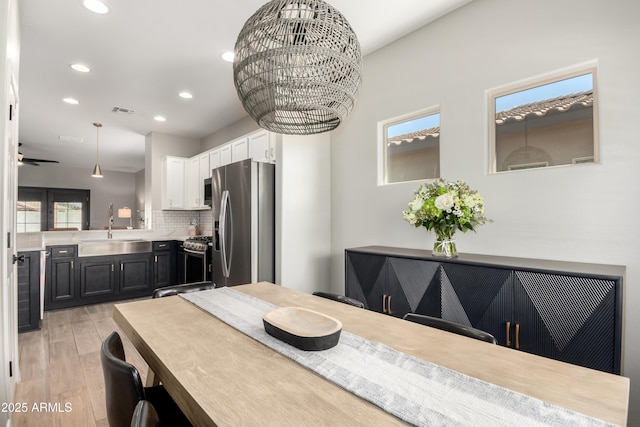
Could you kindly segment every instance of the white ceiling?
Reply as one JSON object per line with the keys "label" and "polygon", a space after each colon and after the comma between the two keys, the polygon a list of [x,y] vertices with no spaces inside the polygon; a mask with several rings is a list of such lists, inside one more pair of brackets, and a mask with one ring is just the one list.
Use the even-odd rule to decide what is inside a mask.
{"label": "white ceiling", "polygon": [[[266,0],[106,0],[111,10],[108,15],[97,15],[84,8],[81,0],[21,0],[21,53],[19,87],[19,136],[22,143],[21,151],[26,157],[59,160],[59,166],[92,168],[96,159],[96,131],[92,122],[101,122],[99,158],[103,170],[136,172],[144,168],[144,138],[151,131],[190,137],[202,138],[246,116],[236,94],[232,78],[232,64],[222,61],[219,55],[234,48],[236,37],[245,22]],[[472,0],[356,0],[329,0],[347,18],[359,38],[365,55],[467,3]],[[92,69],[92,73],[82,74],[69,69],[69,64],[79,61]],[[132,115],[110,112],[114,106],[136,110]],[[182,89],[191,92],[194,98],[186,101],[177,95]],[[82,138],[83,142],[59,142],[59,136]],[[61,100],[71,96],[79,101],[79,105],[68,105]],[[154,120],[155,115],[163,115],[168,119],[163,124]]]}

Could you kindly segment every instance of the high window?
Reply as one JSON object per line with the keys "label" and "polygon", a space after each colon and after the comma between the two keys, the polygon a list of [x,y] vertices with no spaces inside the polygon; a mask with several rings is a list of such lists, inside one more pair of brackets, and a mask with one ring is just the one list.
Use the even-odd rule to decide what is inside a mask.
{"label": "high window", "polygon": [[380,184],[386,184],[436,178],[440,177],[440,113],[436,107],[385,121],[379,124],[379,131],[382,148],[381,162],[379,170]]}
{"label": "high window", "polygon": [[597,117],[595,108],[597,101],[595,86],[595,68],[557,76],[528,84],[494,92],[490,98],[492,116],[490,120],[491,140],[491,172],[501,172],[598,162],[597,141]]}

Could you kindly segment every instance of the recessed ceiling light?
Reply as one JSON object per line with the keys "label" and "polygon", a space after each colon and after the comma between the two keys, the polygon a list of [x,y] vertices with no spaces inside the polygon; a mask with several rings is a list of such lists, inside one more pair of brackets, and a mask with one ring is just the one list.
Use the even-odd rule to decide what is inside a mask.
{"label": "recessed ceiling light", "polygon": [[190,99],[194,97],[193,96],[191,93],[184,91],[183,91],[179,93],[179,96],[186,99]]}
{"label": "recessed ceiling light", "polygon": [[159,122],[165,122],[166,120],[166,118],[162,116],[158,116],[160,115],[156,116],[155,115],[154,120],[155,120]]}
{"label": "recessed ceiling light", "polygon": [[78,63],[73,63],[75,64],[70,64],[70,67],[74,70],[83,73],[87,73],[91,71],[90,68],[85,65]]}
{"label": "recessed ceiling light", "polygon": [[65,98],[62,100],[66,103],[70,104],[75,105],[79,104],[79,101],[73,98]]}
{"label": "recessed ceiling light", "polygon": [[234,52],[228,51],[226,52],[225,52],[221,55],[222,59],[228,62],[231,62],[231,64],[234,60]]}
{"label": "recessed ceiling light", "polygon": [[89,10],[95,13],[100,14],[106,14],[109,12],[109,8],[106,4],[99,0],[84,0],[83,5]]}

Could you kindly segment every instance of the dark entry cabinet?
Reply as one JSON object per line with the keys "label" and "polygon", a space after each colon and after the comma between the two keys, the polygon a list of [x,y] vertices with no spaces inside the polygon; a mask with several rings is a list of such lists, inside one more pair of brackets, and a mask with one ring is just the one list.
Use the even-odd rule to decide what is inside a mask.
{"label": "dark entry cabinet", "polygon": [[400,317],[409,312],[431,315],[487,331],[496,337],[500,345],[611,373],[621,373],[622,291],[624,267],[464,254],[455,259],[432,257],[429,251],[383,247],[346,249],[345,270],[345,295],[365,301],[369,309]]}
{"label": "dark entry cabinet", "polygon": [[40,329],[40,251],[27,251],[18,253],[21,260],[17,263],[18,315],[18,331],[19,333]]}

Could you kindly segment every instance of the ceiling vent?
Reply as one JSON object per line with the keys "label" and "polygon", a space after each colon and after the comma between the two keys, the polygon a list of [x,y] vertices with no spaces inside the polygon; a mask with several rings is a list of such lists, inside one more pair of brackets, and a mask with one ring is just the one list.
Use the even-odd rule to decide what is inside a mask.
{"label": "ceiling vent", "polygon": [[135,110],[121,107],[115,106],[112,108],[112,112],[122,114],[131,115],[135,113]]}
{"label": "ceiling vent", "polygon": [[79,137],[65,136],[59,136],[59,142],[62,143],[72,143],[76,144],[81,143],[83,142],[83,138]]}

